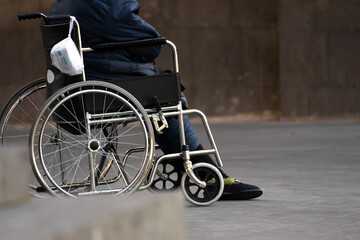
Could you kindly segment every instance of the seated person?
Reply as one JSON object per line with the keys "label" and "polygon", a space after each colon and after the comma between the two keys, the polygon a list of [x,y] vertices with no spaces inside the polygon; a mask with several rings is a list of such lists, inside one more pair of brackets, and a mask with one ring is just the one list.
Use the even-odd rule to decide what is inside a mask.
{"label": "seated person", "polygon": [[[148,38],[152,38],[160,36],[158,32],[150,25],[140,18],[138,14],[140,7],[136,0],[120,0],[116,1],[110,0],[56,0],[51,9],[50,15],[63,15],[65,14],[75,16],[80,25],[82,37],[83,47],[89,47],[92,43],[127,41]],[[153,46],[151,47],[144,47],[125,50],[91,52],[85,54],[84,59],[87,80],[104,79],[113,79],[126,78],[134,76],[148,76],[156,74],[156,68],[154,65],[154,59],[160,54],[161,46]],[[258,187],[240,182],[240,181],[230,177],[219,168],[223,176],[225,185],[224,192],[221,199],[238,200],[244,200],[256,198],[260,196],[263,192]],[[160,147],[165,154],[176,153],[180,152],[179,123],[176,117],[172,117],[167,119],[169,126],[162,135],[156,134],[155,138]],[[184,115],[184,125],[186,138],[186,142],[192,151],[203,149],[187,115]],[[216,166],[211,157],[207,155],[191,157],[192,163],[206,162]],[[182,161],[179,160],[175,167],[183,168]]]}

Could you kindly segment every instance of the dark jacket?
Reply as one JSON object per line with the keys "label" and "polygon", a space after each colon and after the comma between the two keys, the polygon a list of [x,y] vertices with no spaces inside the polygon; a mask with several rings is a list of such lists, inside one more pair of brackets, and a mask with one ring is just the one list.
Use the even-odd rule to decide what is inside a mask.
{"label": "dark jacket", "polygon": [[[143,20],[138,16],[140,5],[134,0],[56,0],[53,5],[50,12],[51,15],[62,15],[66,14],[75,16],[80,25],[83,47],[88,47],[94,43],[125,41],[148,38],[153,38],[159,36],[158,32],[150,25]],[[87,79],[112,79],[135,76],[148,75],[154,75],[156,70],[153,64],[154,59],[159,55],[161,49],[159,45],[154,47],[146,47],[124,50],[84,53],[84,57],[85,71]]]}

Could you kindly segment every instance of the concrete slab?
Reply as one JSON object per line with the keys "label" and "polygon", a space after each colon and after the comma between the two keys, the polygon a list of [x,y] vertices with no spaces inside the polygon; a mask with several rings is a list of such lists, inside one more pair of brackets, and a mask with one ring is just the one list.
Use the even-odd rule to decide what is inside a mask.
{"label": "concrete slab", "polygon": [[0,210],[3,208],[21,203],[27,200],[29,196],[28,182],[29,176],[27,160],[28,162],[28,153],[25,148],[14,147],[10,147],[4,148],[0,147]]}
{"label": "concrete slab", "polygon": [[68,198],[64,199],[57,199],[53,198],[45,199],[33,199],[31,203],[18,207],[5,210],[0,212],[0,240],[57,240],[74,239],[78,240],[127,239],[139,240],[152,239],[185,239],[185,229],[184,202],[182,197],[176,194],[158,195],[143,192],[124,197],[99,196],[95,197],[72,199]]}

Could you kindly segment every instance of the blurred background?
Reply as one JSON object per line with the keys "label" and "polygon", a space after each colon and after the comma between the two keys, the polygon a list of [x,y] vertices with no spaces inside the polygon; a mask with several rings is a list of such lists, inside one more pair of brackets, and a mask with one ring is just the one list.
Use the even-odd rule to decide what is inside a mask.
{"label": "blurred background", "polygon": [[[155,27],[159,33],[175,43],[179,52],[182,81],[186,87],[185,93],[192,107],[201,109],[209,116],[224,116],[239,119],[262,120],[337,119],[360,119],[360,19],[360,0],[172,0],[139,0],[141,7],[140,16]],[[0,44],[1,48],[0,71],[0,107],[2,107],[11,94],[28,82],[46,75],[44,56],[38,21],[17,22],[17,14],[24,12],[41,12],[48,14],[52,0],[0,0]],[[158,59],[160,64],[167,65],[168,57]]]}

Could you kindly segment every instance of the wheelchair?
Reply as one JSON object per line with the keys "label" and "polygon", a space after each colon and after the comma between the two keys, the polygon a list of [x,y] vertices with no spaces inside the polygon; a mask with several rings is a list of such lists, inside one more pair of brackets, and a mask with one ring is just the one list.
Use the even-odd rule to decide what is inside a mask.
{"label": "wheelchair", "polygon": [[[79,23],[75,20],[71,36],[76,44],[82,59],[84,54],[93,51],[105,51],[156,45],[165,45],[171,48],[174,71],[152,76],[136,77],[112,80],[86,80],[85,69],[82,74],[74,76],[63,74],[51,64],[50,53],[51,47],[68,36],[70,16],[47,16],[41,13],[25,13],[18,16],[19,21],[30,19],[42,19],[41,28],[47,68],[47,77],[30,83],[15,93],[5,106],[0,117],[1,124],[0,137],[2,146],[28,143],[31,167],[37,184],[31,183],[31,188],[38,192],[47,192],[53,196],[60,197],[67,196],[74,197],[105,194],[124,195],[147,189],[155,192],[174,190],[180,187],[183,194],[190,203],[200,206],[211,205],[219,199],[224,189],[223,177],[216,167],[207,163],[191,164],[191,156],[214,154],[218,166],[223,166],[222,161],[205,115],[197,109],[182,109],[180,76],[176,46],[170,41],[162,37],[124,42],[94,44],[86,49],[82,47]],[[209,141],[210,148],[191,152],[186,144],[183,117],[191,114],[200,117]],[[181,148],[180,153],[158,155],[155,134],[161,134],[164,128],[168,127],[166,117],[178,117]],[[173,161],[178,161],[183,160],[183,169],[176,169]]]}

